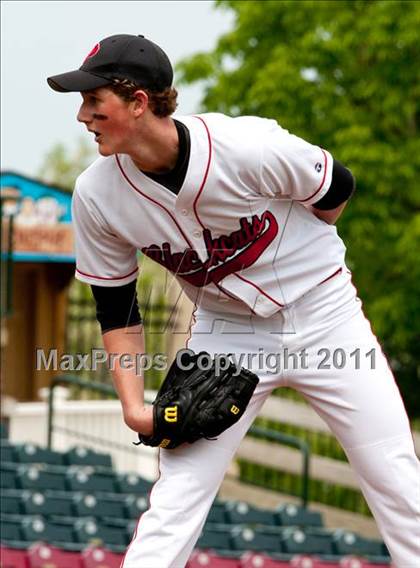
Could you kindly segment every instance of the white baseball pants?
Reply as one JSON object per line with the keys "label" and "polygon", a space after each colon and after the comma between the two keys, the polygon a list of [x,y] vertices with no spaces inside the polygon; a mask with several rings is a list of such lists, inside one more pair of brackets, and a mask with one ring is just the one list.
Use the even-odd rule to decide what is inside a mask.
{"label": "white baseball pants", "polygon": [[[227,468],[240,442],[272,389],[281,386],[292,387],[302,393],[315,410],[327,423],[342,445],[359,480],[361,489],[371,509],[396,568],[420,568],[420,466],[415,454],[407,416],[391,371],[364,315],[348,272],[344,270],[341,274],[317,287],[291,306],[268,319],[242,316],[229,317],[226,303],[221,314],[199,310],[188,347],[196,351],[205,350],[213,354],[234,353],[238,359],[242,355],[243,365],[258,373],[260,381],[249,407],[238,423],[226,431],[215,441],[202,440],[173,450],[160,450],[160,477],[152,489],[149,510],[141,516],[134,536],[122,564],[122,568],[183,568],[194,547]],[[278,368],[273,370],[274,354],[284,355]],[[297,364],[291,353],[301,353]],[[246,357],[256,353],[252,362]]]}

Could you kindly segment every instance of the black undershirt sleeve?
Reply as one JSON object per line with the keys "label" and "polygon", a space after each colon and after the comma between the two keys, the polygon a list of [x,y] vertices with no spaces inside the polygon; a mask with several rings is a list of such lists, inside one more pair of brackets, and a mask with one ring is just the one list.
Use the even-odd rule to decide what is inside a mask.
{"label": "black undershirt sleeve", "polygon": [[350,198],[355,189],[355,180],[351,172],[342,164],[337,160],[333,159],[333,166],[331,184],[327,193],[317,202],[313,204],[313,207],[320,210],[330,210],[334,209],[346,201]]}
{"label": "black undershirt sleeve", "polygon": [[107,287],[92,285],[91,289],[96,302],[96,315],[101,327],[103,333],[111,330],[133,326],[142,323],[142,320],[139,309],[136,288],[136,279],[128,284],[116,287]]}

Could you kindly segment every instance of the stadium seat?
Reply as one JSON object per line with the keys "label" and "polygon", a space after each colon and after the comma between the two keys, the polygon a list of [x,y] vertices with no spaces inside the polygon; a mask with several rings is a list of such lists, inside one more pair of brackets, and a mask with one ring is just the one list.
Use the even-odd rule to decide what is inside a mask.
{"label": "stadium seat", "polygon": [[226,515],[226,503],[214,502],[211,507],[206,520],[207,523],[215,523],[222,524],[230,522]]}
{"label": "stadium seat", "polygon": [[264,528],[236,527],[232,529],[231,535],[233,547],[236,550],[263,552],[281,552],[281,545],[280,541],[281,537],[281,533],[274,531],[268,531]]}
{"label": "stadium seat", "polygon": [[390,560],[386,561],[387,560],[378,561],[376,558],[375,561],[371,560],[368,561],[370,562],[365,562],[363,568],[395,568],[394,564],[392,564]]}
{"label": "stadium seat", "polygon": [[41,541],[56,545],[57,544],[64,544],[74,542],[74,534],[72,525],[60,520],[55,519],[52,521],[46,519],[40,516],[29,516],[23,518],[21,527],[24,539],[29,542],[36,542]]}
{"label": "stadium seat", "polygon": [[24,540],[23,535],[21,529],[22,517],[17,515],[7,515],[2,513],[0,519],[0,527],[1,539],[6,542],[11,541],[20,541]]}
{"label": "stadium seat", "polygon": [[333,554],[332,545],[332,539],[330,533],[313,532],[305,531],[299,528],[285,528],[281,542],[282,552],[297,554]]}
{"label": "stadium seat", "polygon": [[29,568],[83,568],[81,556],[79,552],[71,552],[63,550],[45,543],[36,543],[29,548],[27,555]]}
{"label": "stadium seat", "polygon": [[344,530],[336,530],[332,536],[334,553],[341,555],[365,555],[380,556],[384,555],[384,545],[383,541],[366,539],[359,535],[350,531]]}
{"label": "stadium seat", "polygon": [[231,527],[226,525],[205,525],[204,529],[197,542],[197,548],[204,550],[210,549],[223,550],[228,550],[232,549],[231,537],[229,532]]}
{"label": "stadium seat", "polygon": [[280,560],[274,559],[267,555],[259,553],[251,552],[246,552],[241,558],[240,568],[290,568],[290,564],[288,560]]}
{"label": "stadium seat", "polygon": [[[102,525],[110,529],[120,532],[121,534],[125,534],[126,540],[126,544],[130,543],[137,528],[138,523],[139,519],[128,520],[124,518],[116,518],[106,517],[100,521]],[[107,543],[107,548],[115,552],[119,552],[118,547],[118,542],[115,543]],[[113,546],[108,546],[110,544]]]}
{"label": "stadium seat", "polygon": [[146,511],[149,507],[149,503],[148,498],[144,495],[130,495],[123,496],[123,501],[125,508],[125,514],[126,518],[131,519],[138,519],[141,514]]}
{"label": "stadium seat", "polygon": [[105,549],[96,547],[90,547],[83,551],[81,557],[82,568],[120,568],[123,557],[123,554],[116,554]]}
{"label": "stadium seat", "polygon": [[147,480],[137,475],[132,473],[126,474],[121,474],[117,476],[116,485],[117,491],[121,493],[145,494],[149,494],[154,484],[154,483]]}
{"label": "stadium seat", "polygon": [[97,517],[111,517],[122,518],[126,516],[126,510],[124,502],[120,499],[116,499],[115,497],[106,497],[105,495],[101,497],[89,494],[77,494],[74,496],[73,503],[75,514],[80,517],[86,516]]}
{"label": "stadium seat", "polygon": [[110,454],[98,453],[88,448],[81,446],[77,446],[68,451],[63,454],[64,463],[68,465],[76,465],[100,467],[108,468],[112,469],[112,459]]}
{"label": "stadium seat", "polygon": [[125,520],[124,526],[111,526],[106,524],[100,523],[96,520],[92,518],[85,518],[83,519],[77,519],[75,523],[74,528],[77,538],[80,543],[106,544],[107,546],[111,545],[124,546],[124,547],[128,544],[127,523]]}
{"label": "stadium seat", "polygon": [[392,564],[390,559],[383,559],[382,561],[376,558],[374,560],[363,558],[351,556],[346,556],[341,558],[339,568],[396,568],[396,566]]}
{"label": "stadium seat", "polygon": [[133,520],[129,520],[127,523],[127,529],[128,541],[131,542],[137,529],[139,519],[134,520],[133,518]]}
{"label": "stadium seat", "polygon": [[21,499],[23,512],[27,515],[35,515],[50,516],[54,515],[59,516],[73,516],[73,495],[68,493],[47,490],[43,492],[37,491],[23,491]]}
{"label": "stadium seat", "polygon": [[381,554],[386,557],[390,557],[390,553],[387,547],[383,541],[382,546],[382,550]]}
{"label": "stadium seat", "polygon": [[13,489],[17,488],[17,464],[10,462],[1,461],[0,481],[0,485],[1,489]]}
{"label": "stadium seat", "polygon": [[18,515],[22,513],[21,500],[21,496],[22,492],[20,490],[12,489],[2,489],[0,496],[0,509],[2,513],[7,514],[11,514]]}
{"label": "stadium seat", "polygon": [[229,558],[223,557],[215,553],[197,550],[192,553],[192,554],[187,564],[187,568],[241,568],[241,564],[239,559],[233,558]]}
{"label": "stadium seat", "polygon": [[226,503],[226,517],[228,521],[233,524],[246,524],[253,525],[258,524],[271,526],[276,524],[276,513],[269,510],[260,509],[242,501],[232,501]]}
{"label": "stadium seat", "polygon": [[64,465],[63,462],[63,454],[54,451],[47,448],[41,448],[41,447],[31,443],[24,444],[18,445],[14,447],[17,458],[16,459],[21,463],[39,463],[60,466]]}
{"label": "stadium seat", "polygon": [[8,439],[8,428],[6,423],[2,420],[1,422],[0,420],[0,439]]}
{"label": "stadium seat", "polygon": [[107,472],[103,471],[99,472],[95,470],[90,466],[85,467],[75,467],[69,469],[66,476],[68,489],[72,491],[79,491],[92,493],[97,492],[107,492],[114,493],[116,488],[115,481],[115,474],[111,471]]}
{"label": "stadium seat", "polygon": [[290,564],[293,568],[341,568],[340,560],[336,559],[327,559],[319,558],[315,556],[301,555],[296,555],[291,559]]}
{"label": "stadium seat", "polygon": [[364,568],[367,566],[366,565],[365,561],[361,558],[356,557],[352,556],[346,556],[341,558],[340,563],[340,568]]}
{"label": "stadium seat", "polygon": [[0,548],[0,564],[1,568],[28,568],[26,550],[16,549],[1,545]]}
{"label": "stadium seat", "polygon": [[62,469],[60,468],[54,468],[54,466],[49,466],[38,464],[23,464],[18,467],[17,474],[17,484],[21,489],[36,490],[45,490],[47,489],[61,491],[66,491],[66,479]]}
{"label": "stadium seat", "polygon": [[301,506],[293,504],[281,504],[276,510],[276,514],[277,524],[282,526],[319,527],[323,527],[323,521],[321,513],[317,511],[313,511]]}
{"label": "stadium seat", "polygon": [[1,462],[12,462],[12,463],[17,461],[17,456],[15,450],[15,446],[12,444],[7,440],[1,439],[0,442],[0,456]]}

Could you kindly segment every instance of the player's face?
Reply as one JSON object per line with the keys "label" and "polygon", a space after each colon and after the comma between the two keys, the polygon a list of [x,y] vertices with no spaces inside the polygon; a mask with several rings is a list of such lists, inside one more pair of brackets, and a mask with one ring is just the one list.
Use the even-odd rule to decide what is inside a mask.
{"label": "player's face", "polygon": [[110,90],[106,88],[99,88],[94,90],[81,93],[83,100],[77,116],[77,120],[85,124],[88,130],[95,134],[95,140],[98,144],[99,153],[104,156],[108,156],[117,153],[129,153],[130,141],[134,132],[135,121],[132,112],[132,104],[126,102]]}

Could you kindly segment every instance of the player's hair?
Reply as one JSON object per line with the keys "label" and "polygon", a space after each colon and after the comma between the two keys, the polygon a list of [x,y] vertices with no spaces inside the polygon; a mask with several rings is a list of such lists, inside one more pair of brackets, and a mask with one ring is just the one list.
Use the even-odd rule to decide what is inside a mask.
{"label": "player's hair", "polygon": [[160,92],[155,92],[137,85],[128,79],[113,79],[113,82],[107,87],[124,100],[128,102],[135,100],[134,93],[140,89],[146,92],[149,98],[149,106],[154,115],[160,117],[166,117],[171,115],[177,107],[177,101],[178,91],[173,87],[169,87]]}

